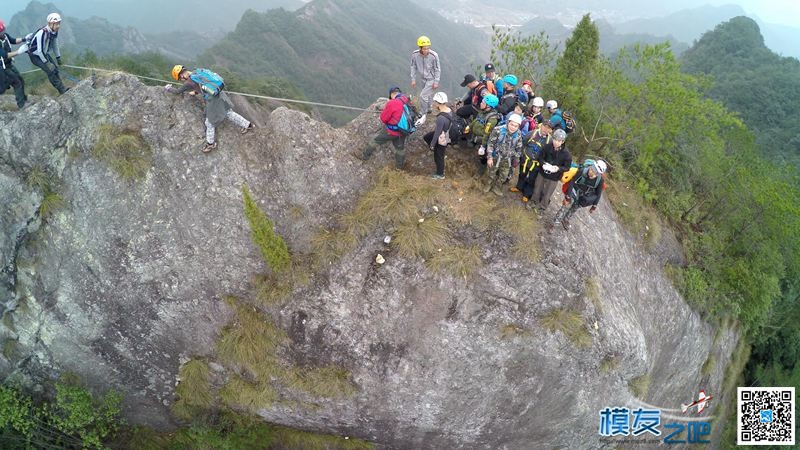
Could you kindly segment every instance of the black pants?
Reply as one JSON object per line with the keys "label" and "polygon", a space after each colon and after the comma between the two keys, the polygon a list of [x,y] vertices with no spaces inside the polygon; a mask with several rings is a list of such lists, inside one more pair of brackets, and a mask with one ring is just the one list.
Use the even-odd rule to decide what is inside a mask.
{"label": "black pants", "polygon": [[47,62],[42,62],[38,56],[30,54],[29,56],[31,63],[38,67],[45,72],[50,82],[57,91],[61,94],[67,91],[60,77],[58,66],[55,62],[50,54],[46,54]]}
{"label": "black pants", "polygon": [[[442,146],[437,143],[434,146],[433,155],[434,153],[434,160],[436,167],[436,174],[444,177],[445,165],[445,154],[446,146]],[[432,141],[434,132],[432,131],[423,136],[423,140],[427,143],[429,148]]]}
{"label": "black pants", "polygon": [[472,105],[464,105],[462,106],[456,110],[456,114],[461,117],[465,118],[469,122],[472,117],[476,114],[476,112],[475,107],[474,109]]}
{"label": "black pants", "polygon": [[516,187],[523,195],[525,197],[529,199],[532,197],[534,188],[535,180],[539,171],[539,167],[537,167],[526,172],[520,172],[518,180]]}
{"label": "black pants", "polygon": [[4,70],[0,65],[0,93],[3,93],[9,87],[13,87],[15,92],[15,97],[17,105],[20,109],[23,108],[27,100],[24,90],[24,81],[22,77],[14,66],[9,62]]}

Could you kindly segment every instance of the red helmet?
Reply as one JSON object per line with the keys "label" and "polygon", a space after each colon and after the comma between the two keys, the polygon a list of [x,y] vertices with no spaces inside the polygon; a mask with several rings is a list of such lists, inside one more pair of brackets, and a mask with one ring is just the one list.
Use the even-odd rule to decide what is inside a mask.
{"label": "red helmet", "polygon": [[5,25],[1,18],[0,20],[0,33],[6,32],[5,31]]}

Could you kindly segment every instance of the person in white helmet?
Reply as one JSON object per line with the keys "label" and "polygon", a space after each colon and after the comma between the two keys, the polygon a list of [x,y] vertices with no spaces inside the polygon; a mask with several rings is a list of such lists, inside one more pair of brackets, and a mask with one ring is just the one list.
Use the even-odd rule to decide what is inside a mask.
{"label": "person in white helmet", "polygon": [[487,163],[489,179],[484,187],[484,192],[490,191],[499,196],[503,195],[501,185],[508,177],[514,168],[518,167],[523,143],[522,133],[519,129],[522,119],[519,114],[511,114],[506,125],[498,126],[493,129],[489,138],[486,150],[487,154]]}
{"label": "person in white helmet", "polygon": [[[47,16],[47,25],[41,28],[35,32],[26,36],[25,40],[29,43],[27,50],[31,63],[43,70],[53,86],[61,95],[69,89],[64,86],[59,74],[59,66],[61,63],[61,56],[57,42],[58,32],[60,28],[62,19],[59,13],[52,13]],[[53,57],[51,53],[55,53],[55,61]]]}
{"label": "person in white helmet", "polygon": [[445,150],[450,141],[449,138],[449,131],[453,118],[452,109],[447,105],[449,97],[443,92],[437,92],[433,97],[433,102],[432,111],[437,114],[436,125],[434,131],[429,132],[423,136],[423,139],[428,145],[433,152],[436,172],[430,177],[437,180],[444,180],[445,160]]}
{"label": "person in white helmet", "polygon": [[431,107],[433,93],[439,86],[441,74],[441,70],[440,61],[437,53],[431,49],[431,40],[426,36],[420,36],[417,41],[418,50],[414,51],[411,56],[410,69],[411,87],[416,88],[416,77],[418,73],[422,80],[422,89],[420,93],[420,103],[419,111],[422,115],[415,124],[418,127],[424,123]]}
{"label": "person in white helmet", "polygon": [[600,160],[587,159],[583,163],[574,177],[564,185],[564,190],[565,197],[552,225],[561,224],[566,231],[570,225],[569,220],[576,211],[583,207],[591,206],[589,212],[593,213],[596,209],[605,188],[605,184],[604,175],[607,169],[606,161]]}

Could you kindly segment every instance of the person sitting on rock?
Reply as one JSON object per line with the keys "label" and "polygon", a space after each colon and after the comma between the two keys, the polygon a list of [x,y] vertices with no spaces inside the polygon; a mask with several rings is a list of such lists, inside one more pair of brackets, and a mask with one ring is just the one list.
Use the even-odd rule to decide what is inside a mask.
{"label": "person sitting on rock", "polygon": [[565,229],[569,229],[569,220],[578,209],[584,207],[591,206],[590,213],[595,211],[600,200],[603,190],[605,189],[604,174],[607,168],[605,161],[601,160],[586,159],[581,166],[577,174],[566,184],[564,189],[565,197],[561,207],[556,215],[553,223],[550,228],[554,225],[560,223]]}
{"label": "person sitting on rock", "polygon": [[374,136],[362,153],[361,160],[366,161],[369,159],[376,148],[385,143],[392,142],[395,149],[395,167],[399,170],[403,168],[406,154],[405,147],[406,135],[398,129],[397,125],[400,121],[403,115],[405,105],[410,103],[410,99],[402,93],[399,86],[394,86],[389,89],[389,100],[384,107],[380,115],[380,121],[384,124],[381,128]]}
{"label": "person sitting on rock", "polygon": [[522,134],[519,130],[522,119],[520,115],[514,114],[509,119],[506,125],[496,127],[489,138],[487,149],[487,165],[489,169],[489,178],[484,187],[484,192],[492,191],[495,195],[502,196],[503,192],[500,186],[507,178],[511,171],[519,165],[519,161],[522,150]]}
{"label": "person sitting on rock", "polygon": [[534,189],[531,200],[525,207],[532,208],[532,203],[537,207],[539,214],[543,213],[549,205],[552,195],[564,172],[570,169],[572,162],[572,158],[570,152],[563,146],[566,139],[566,132],[561,129],[556,129],[552,135],[552,142],[548,145],[544,145],[542,151],[539,156],[540,171],[537,176],[534,185]]}
{"label": "person sitting on rock", "polygon": [[12,58],[18,55],[26,52],[27,45],[20,46],[16,51],[12,51],[11,44],[19,44],[23,42],[23,38],[14,38],[7,33],[4,22],[0,19],[0,94],[4,93],[9,87],[13,87],[15,92],[15,98],[18,108],[22,109],[27,101],[27,97],[24,90],[24,81],[18,70],[14,67]]}
{"label": "person sitting on rock", "polygon": [[252,123],[234,111],[232,102],[224,90],[224,82],[220,76],[206,69],[197,69],[190,71],[182,65],[175,65],[171,73],[173,79],[183,81],[183,85],[177,89],[168,83],[165,87],[166,91],[173,94],[182,94],[186,92],[191,96],[202,95],[205,101],[205,112],[206,142],[202,150],[205,154],[218,147],[215,137],[216,128],[226,119],[242,128],[242,135],[255,128]]}
{"label": "person sitting on rock", "polygon": [[[59,13],[52,13],[47,16],[47,25],[33,33],[25,37],[26,42],[29,42],[27,52],[29,56],[31,63],[38,67],[47,75],[48,79],[53,86],[61,95],[70,89],[64,86],[59,73],[59,67],[61,64],[61,55],[57,42],[58,32],[60,28],[62,19]],[[55,61],[51,53],[51,49],[55,56]]]}

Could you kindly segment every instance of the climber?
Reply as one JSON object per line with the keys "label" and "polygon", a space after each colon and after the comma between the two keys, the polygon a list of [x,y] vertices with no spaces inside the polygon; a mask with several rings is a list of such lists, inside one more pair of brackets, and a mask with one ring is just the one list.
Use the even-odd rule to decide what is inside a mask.
{"label": "climber", "polygon": [[478,169],[476,174],[476,178],[480,178],[485,173],[487,161],[486,150],[486,145],[491,132],[501,117],[494,108],[498,105],[499,101],[496,95],[490,94],[486,94],[482,99],[479,105],[479,111],[476,117],[469,126],[471,134],[471,142],[475,145],[479,145],[478,156]]}
{"label": "climber", "polygon": [[[57,13],[52,13],[47,16],[47,25],[32,33],[26,36],[25,40],[28,44],[27,52],[29,56],[31,63],[43,70],[53,86],[61,95],[70,89],[64,86],[59,73],[59,67],[61,64],[61,56],[57,41],[58,33],[62,20],[61,16]],[[55,55],[55,61],[51,53],[51,49]]]}
{"label": "climber", "polygon": [[546,108],[550,114],[550,122],[554,124],[554,129],[559,129],[566,130],[566,124],[562,116],[561,109],[558,108],[558,103],[554,100],[548,100],[546,104]]}
{"label": "climber", "polygon": [[481,83],[471,74],[466,74],[463,81],[460,84],[461,87],[466,87],[469,89],[459,102],[461,106],[457,107],[456,114],[468,120],[471,117],[477,112],[477,105],[473,103],[473,99],[478,99],[482,98],[480,92],[476,92],[476,90]]}
{"label": "climber", "polygon": [[384,107],[380,115],[380,120],[384,125],[374,136],[361,155],[362,161],[367,161],[378,146],[391,141],[395,149],[395,166],[399,171],[403,167],[405,160],[405,144],[406,136],[397,126],[403,117],[405,105],[410,103],[410,99],[402,93],[400,87],[394,86],[389,89],[389,100]]}
{"label": "climber", "polygon": [[495,69],[494,65],[491,63],[487,63],[484,67],[484,73],[480,77],[480,81],[488,81],[494,83],[498,78]]}
{"label": "climber", "polygon": [[534,182],[534,188],[530,202],[525,206],[531,209],[532,202],[538,209],[539,214],[543,213],[549,205],[551,197],[560,179],[563,172],[569,170],[572,162],[572,158],[570,152],[565,148],[564,143],[566,136],[566,131],[559,129],[553,131],[551,144],[544,145],[538,159],[540,170]]}
{"label": "climber", "polygon": [[412,52],[410,66],[411,87],[416,88],[416,75],[419,74],[423,83],[422,89],[419,96],[420,100],[419,110],[422,115],[415,124],[418,127],[425,123],[427,113],[430,111],[433,92],[438,89],[441,75],[441,70],[439,58],[437,53],[430,49],[431,43],[430,39],[426,36],[420,36],[417,41],[417,45],[419,49]]}
{"label": "climber", "polygon": [[591,206],[589,212],[593,213],[596,209],[605,186],[603,175],[606,172],[607,166],[604,160],[597,160],[587,159],[580,167],[577,174],[565,185],[565,197],[554,221],[549,228],[556,224],[561,224],[565,230],[569,228],[569,220],[578,209],[587,206]]}
{"label": "climber", "polygon": [[218,147],[215,138],[216,129],[226,118],[242,128],[241,135],[255,128],[252,123],[234,111],[232,102],[224,90],[224,82],[220,76],[210,70],[197,68],[193,71],[188,70],[182,65],[175,65],[171,71],[172,79],[184,81],[182,87],[176,88],[169,84],[165,85],[165,89],[168,93],[179,94],[186,92],[191,96],[202,95],[205,101],[205,112],[206,142],[202,150],[205,154]]}
{"label": "climber", "polygon": [[26,52],[27,48],[25,43],[15,51],[11,50],[11,44],[19,44],[25,41],[21,38],[14,38],[7,33],[4,22],[0,19],[0,94],[4,93],[9,87],[14,87],[15,98],[18,108],[22,109],[27,101],[27,97],[24,90],[24,81],[18,70],[13,65],[13,58]]}
{"label": "climber", "polygon": [[437,180],[444,180],[445,160],[445,152],[446,148],[449,143],[449,131],[453,118],[452,111],[447,104],[448,100],[447,95],[443,92],[437,92],[433,97],[433,110],[437,115],[435,130],[427,133],[423,138],[433,152],[434,160],[436,167],[436,172],[430,177]]}
{"label": "climber", "polygon": [[521,88],[526,94],[527,99],[526,102],[526,110],[530,110],[531,102],[535,95],[533,84],[532,80],[524,80]]}
{"label": "climber", "polygon": [[518,80],[516,76],[512,74],[508,74],[502,77],[503,92],[497,111],[503,116],[504,116],[513,111],[519,100],[519,97],[515,90]]}
{"label": "climber", "polygon": [[522,151],[522,133],[518,130],[522,120],[521,116],[515,114],[510,117],[506,125],[499,126],[494,129],[491,134],[488,141],[487,152],[487,165],[489,169],[489,178],[484,187],[484,192],[492,191],[495,195],[502,196],[503,194],[500,186],[507,178],[509,174],[519,165],[520,155]]}
{"label": "climber", "polygon": [[552,130],[549,126],[545,126],[523,135],[523,155],[520,162],[520,169],[517,185],[508,189],[512,192],[522,192],[522,202],[527,203],[532,196],[536,177],[539,171],[539,165],[538,158],[544,146],[550,144],[551,140],[550,134]]}
{"label": "climber", "polygon": [[529,109],[526,116],[524,117],[522,126],[521,128],[524,134],[526,134],[538,128],[538,125],[544,123],[545,121],[541,111],[544,104],[542,97],[535,97],[529,104]]}

